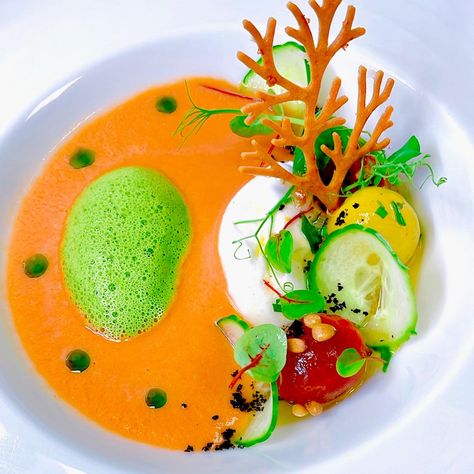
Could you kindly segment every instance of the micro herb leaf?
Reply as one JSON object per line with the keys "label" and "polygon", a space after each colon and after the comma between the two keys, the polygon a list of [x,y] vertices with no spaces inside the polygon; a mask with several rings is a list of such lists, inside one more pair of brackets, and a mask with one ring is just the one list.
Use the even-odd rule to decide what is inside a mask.
{"label": "micro herb leaf", "polygon": [[305,215],[302,215],[301,220],[301,231],[305,236],[310,246],[312,252],[314,255],[317,251],[322,241],[322,228],[313,225]]}
{"label": "micro herb leaf", "polygon": [[383,219],[387,218],[388,212],[384,206],[381,202],[378,202],[379,206],[375,212],[375,214],[376,214]]}
{"label": "micro herb leaf", "polygon": [[[337,133],[341,139],[342,151],[344,152],[348,143],[350,137],[353,131],[353,130],[347,127],[343,126],[336,126],[338,127],[333,127],[326,130],[319,135],[315,142],[315,150],[316,162],[319,170],[322,172],[325,170],[330,160],[329,156],[328,156],[321,150],[321,146],[324,145],[328,146],[328,148],[333,149],[334,145],[333,133]],[[364,143],[366,141],[360,140]]]}
{"label": "micro herb leaf", "polygon": [[381,346],[374,348],[380,355],[380,357],[383,361],[383,369],[382,369],[384,373],[387,372],[390,363],[393,355],[393,352],[386,346]]}
{"label": "micro herb leaf", "polygon": [[446,177],[435,178],[434,170],[429,162],[430,155],[421,153],[421,147],[417,137],[411,136],[403,146],[388,157],[384,150],[376,151],[372,152],[368,160],[362,158],[359,177],[354,183],[342,188],[342,195],[347,196],[349,192],[369,186],[378,186],[384,180],[393,185],[400,185],[404,179],[412,182],[418,169],[423,168],[427,170],[428,174],[426,178],[420,187],[422,187],[427,180],[431,179],[432,183],[438,187],[447,181]]}
{"label": "micro herb leaf", "polygon": [[293,174],[297,176],[303,176],[305,175],[307,170],[306,165],[306,163],[304,155],[301,149],[299,148],[295,148],[294,158],[293,165]]}
{"label": "micro herb leaf", "polygon": [[[234,222],[235,225],[250,224],[258,224],[254,233],[236,240],[232,242],[233,245],[237,245],[236,253],[240,248],[242,243],[250,239],[253,239],[257,242],[258,248],[266,261],[275,280],[280,288],[285,292],[285,284],[282,285],[276,273],[276,269],[275,269],[265,253],[263,245],[260,239],[259,235],[266,223],[270,222],[270,235],[273,227],[273,220],[276,213],[280,211],[282,206],[284,207],[287,203],[291,201],[295,187],[291,186],[280,200],[267,212],[263,218],[255,219],[250,219]],[[247,255],[251,258],[249,251]]]}
{"label": "micro herb leaf", "polygon": [[271,236],[265,247],[265,254],[268,260],[274,268],[283,273],[291,273],[293,250],[293,237],[290,231],[284,229],[280,232]]}
{"label": "micro herb leaf", "polygon": [[234,357],[236,361],[243,369],[247,368],[251,376],[254,380],[271,383],[278,379],[280,373],[286,363],[287,339],[283,330],[272,324],[264,324],[248,330],[237,340],[234,349]]}
{"label": "micro herb leaf", "polygon": [[260,118],[249,126],[245,122],[247,115],[237,115],[231,119],[230,123],[229,123],[231,131],[237,135],[242,137],[249,138],[258,135],[268,135],[273,133],[272,129],[266,125],[262,123],[263,118]]}
{"label": "micro herb leaf", "polygon": [[186,113],[174,132],[174,135],[180,135],[183,139],[182,145],[192,136],[198,133],[207,121],[210,118],[214,115],[230,114],[235,115],[241,115],[240,109],[208,109],[201,107],[196,104],[191,96],[187,82],[185,82],[186,92],[189,100],[191,104],[191,108]]}
{"label": "micro herb leaf", "polygon": [[403,207],[403,203],[398,203],[394,201],[391,201],[391,206],[393,210],[397,223],[402,226],[406,226],[406,222],[401,212],[401,210]]}
{"label": "micro herb leaf", "polygon": [[325,304],[324,299],[317,291],[311,290],[294,290],[287,293],[279,298],[276,303],[280,305],[282,314],[287,318],[292,320],[301,318],[308,314],[317,313],[324,309]]}
{"label": "micro herb leaf", "polygon": [[365,358],[361,358],[360,354],[358,352],[355,348],[347,348],[340,354],[336,361],[336,370],[339,375],[344,378],[351,377],[355,375],[361,370],[365,363]]}
{"label": "micro herb leaf", "polygon": [[[344,126],[340,126],[336,127],[333,127],[321,133],[316,140],[314,149],[317,165],[320,172],[323,172],[326,168],[330,160],[330,158],[321,150],[321,146],[325,145],[332,149],[334,148],[334,144],[333,133],[336,133],[340,136],[343,150],[344,151],[348,143],[351,134],[353,130]],[[306,173],[306,163],[304,155],[300,148],[296,148],[295,151],[293,166],[293,174],[300,176],[304,176]],[[366,142],[361,138],[360,143],[362,144]]]}
{"label": "micro herb leaf", "polygon": [[393,154],[386,158],[387,162],[395,165],[396,164],[405,163],[421,154],[421,146],[417,137],[411,136],[405,144],[398,150],[393,153]]}

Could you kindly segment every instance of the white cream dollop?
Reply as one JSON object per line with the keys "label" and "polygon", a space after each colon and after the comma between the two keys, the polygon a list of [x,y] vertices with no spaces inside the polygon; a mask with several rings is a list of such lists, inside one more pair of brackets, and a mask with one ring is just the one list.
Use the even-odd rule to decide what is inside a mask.
{"label": "white cream dollop", "polygon": [[[259,222],[235,224],[236,222],[263,218],[287,192],[288,186],[275,179],[269,179],[265,177],[256,177],[239,190],[227,207],[222,220],[219,236],[219,254],[227,282],[229,295],[239,315],[253,325],[269,323],[284,327],[292,323],[280,313],[273,311],[273,304],[278,296],[263,283],[265,279],[276,289],[283,292],[267,264],[255,238],[243,240],[241,245],[236,242],[243,237],[253,235],[259,226]],[[301,231],[301,220],[297,219],[289,228],[293,236],[294,246],[291,274],[283,274],[278,271],[276,275],[281,285],[287,288],[304,289],[306,277],[304,271],[307,261],[312,259],[312,254],[306,238]],[[291,201],[280,211],[276,213],[273,224],[273,233],[279,232],[291,218],[301,211]],[[264,249],[269,236],[270,220],[260,230],[259,238]]]}

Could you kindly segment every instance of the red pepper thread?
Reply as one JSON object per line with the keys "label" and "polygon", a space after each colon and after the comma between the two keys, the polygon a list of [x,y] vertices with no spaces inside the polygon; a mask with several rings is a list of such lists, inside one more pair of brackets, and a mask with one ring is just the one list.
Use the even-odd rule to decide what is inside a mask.
{"label": "red pepper thread", "polygon": [[307,301],[297,300],[289,298],[280,292],[270,284],[267,280],[263,280],[263,283],[271,290],[276,294],[278,295],[278,297],[290,303],[304,304],[308,304],[311,302]]}
{"label": "red pepper thread", "polygon": [[262,351],[254,357],[249,355],[250,363],[245,366],[238,371],[236,375],[233,379],[229,386],[230,389],[233,389],[236,384],[247,371],[250,370],[258,365],[262,359],[265,353],[269,349],[269,344],[264,347],[260,347]]}
{"label": "red pepper thread", "polygon": [[[271,154],[275,148],[275,146],[271,142],[269,149],[268,148],[267,154],[271,156]],[[265,163],[266,162],[262,161],[261,162],[259,166],[259,167],[263,167]],[[275,139],[279,139],[280,137],[280,135],[278,134],[273,138]],[[273,139],[272,140],[273,142]]]}
{"label": "red pepper thread", "polygon": [[243,95],[243,94],[218,88],[214,86],[207,85],[203,85],[201,86],[207,89],[227,95],[251,101],[257,101],[258,99]]}
{"label": "red pepper thread", "polygon": [[299,218],[308,213],[314,209],[313,205],[312,207],[311,207],[304,211],[302,211],[297,214],[287,222],[285,226],[283,228],[284,230],[288,228],[291,224]]}

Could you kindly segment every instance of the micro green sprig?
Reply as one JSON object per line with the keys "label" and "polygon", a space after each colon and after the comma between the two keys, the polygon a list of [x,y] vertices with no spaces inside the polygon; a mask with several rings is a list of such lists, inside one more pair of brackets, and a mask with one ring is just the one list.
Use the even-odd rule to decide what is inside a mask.
{"label": "micro green sprig", "polygon": [[431,179],[432,183],[438,187],[447,181],[446,177],[435,178],[434,170],[428,161],[431,155],[421,153],[421,147],[417,137],[412,136],[403,146],[388,157],[385,150],[375,152],[361,160],[361,165],[359,175],[357,180],[351,184],[342,188],[342,195],[346,196],[355,190],[370,186],[378,186],[384,180],[393,185],[401,185],[403,179],[413,181],[417,170],[423,168],[428,171],[428,175],[420,187],[424,185],[427,180]]}
{"label": "micro green sprig", "polygon": [[[229,124],[231,131],[237,135],[246,138],[250,138],[259,135],[267,135],[274,134],[273,130],[262,122],[267,119],[280,122],[287,118],[292,124],[302,126],[304,125],[304,120],[299,118],[292,117],[288,117],[282,114],[262,114],[255,122],[250,125],[246,124],[247,115],[243,114],[240,109],[229,108],[215,109],[208,109],[197,105],[191,96],[187,82],[185,81],[186,92],[189,100],[192,106],[185,114],[183,118],[176,128],[175,135],[180,135],[183,139],[183,144],[192,136],[198,133],[203,126],[212,116],[219,115],[234,115]],[[208,89],[234,96],[254,100],[250,98],[208,86],[203,86]]]}
{"label": "micro green sprig", "polygon": [[272,238],[275,214],[279,211],[281,206],[287,204],[290,200],[295,188],[294,186],[291,186],[281,199],[267,212],[265,216],[259,219],[243,220],[234,222],[234,225],[255,224],[259,223],[255,232],[239,239],[233,240],[232,245],[238,245],[234,253],[234,258],[242,260],[251,258],[250,251],[247,257],[241,258],[237,257],[237,253],[240,249],[245,241],[251,239],[255,239],[259,249],[266,262],[269,267],[272,274],[279,287],[284,291],[289,291],[288,282],[287,282],[282,285],[277,275],[275,266],[267,254],[261,240],[260,240],[259,235],[265,225],[269,222],[268,242]]}
{"label": "micro green sprig", "polygon": [[185,82],[186,92],[189,100],[190,100],[192,107],[188,110],[179,124],[174,134],[175,135],[179,134],[183,139],[183,144],[193,135],[197,134],[210,117],[216,115],[230,114],[235,115],[241,114],[240,109],[225,108],[223,109],[208,109],[201,107],[196,104],[191,96],[187,82]]}

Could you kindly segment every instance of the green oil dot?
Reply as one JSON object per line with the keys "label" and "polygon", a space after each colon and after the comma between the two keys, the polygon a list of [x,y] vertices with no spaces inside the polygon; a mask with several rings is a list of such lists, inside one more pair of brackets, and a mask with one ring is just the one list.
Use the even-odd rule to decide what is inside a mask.
{"label": "green oil dot", "polygon": [[170,96],[165,96],[157,100],[156,105],[156,109],[160,112],[169,114],[175,112],[177,108],[177,102],[175,98]]}
{"label": "green oil dot", "polygon": [[24,272],[28,277],[33,278],[37,278],[43,275],[46,271],[48,267],[48,260],[44,255],[40,254],[36,254],[28,258],[24,263]]}
{"label": "green oil dot", "polygon": [[85,351],[78,349],[71,351],[68,355],[66,359],[66,366],[73,372],[79,373],[85,371],[89,367],[90,363],[90,357]]}
{"label": "green oil dot", "polygon": [[166,393],[161,389],[157,388],[153,388],[148,391],[146,398],[146,402],[147,406],[154,409],[158,408],[162,408],[167,402],[167,397]]}
{"label": "green oil dot", "polygon": [[95,153],[91,150],[83,148],[79,148],[70,158],[69,163],[73,168],[78,169],[90,166],[95,162]]}

